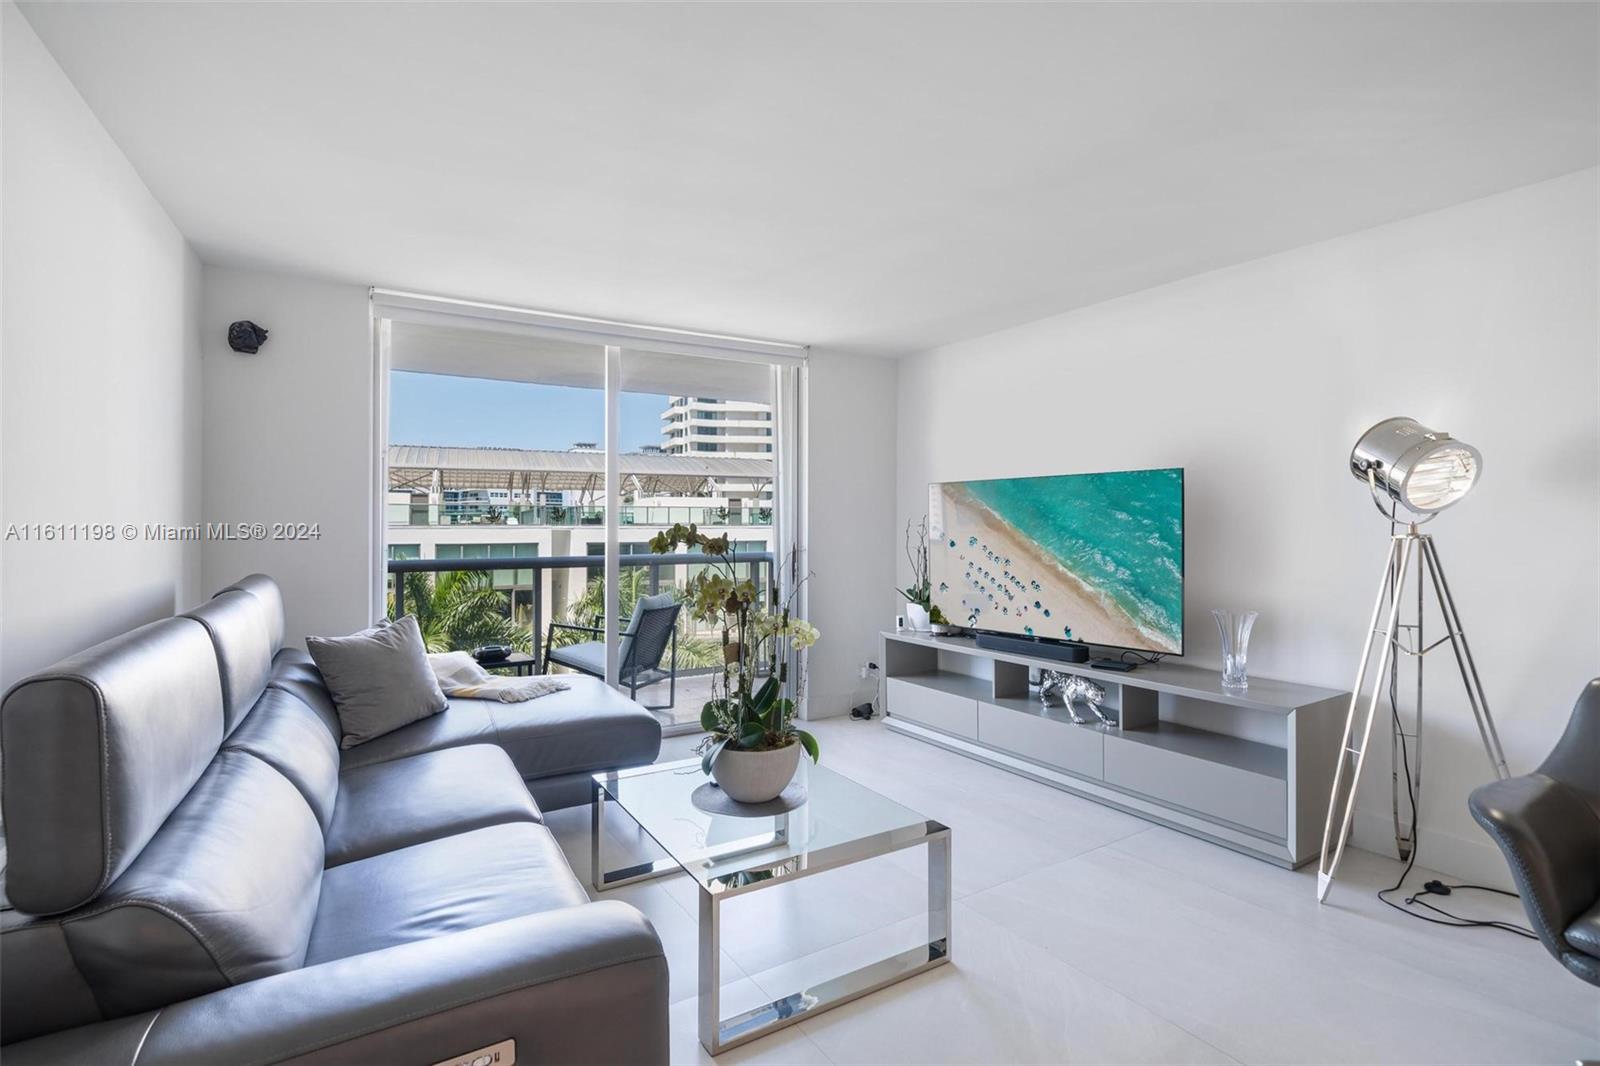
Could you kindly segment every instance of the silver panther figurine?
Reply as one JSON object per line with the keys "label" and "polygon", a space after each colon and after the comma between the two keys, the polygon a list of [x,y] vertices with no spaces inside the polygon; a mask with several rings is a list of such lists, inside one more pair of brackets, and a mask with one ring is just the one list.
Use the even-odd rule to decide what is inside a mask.
{"label": "silver panther figurine", "polygon": [[1080,699],[1087,704],[1088,708],[1101,723],[1108,726],[1113,726],[1117,723],[1101,709],[1106,697],[1106,692],[1103,686],[1086,678],[1074,675],[1065,683],[1063,693],[1069,709]]}
{"label": "silver panther figurine", "polygon": [[1089,720],[1078,712],[1076,704],[1080,699],[1103,725],[1114,725],[1115,721],[1102,711],[1101,707],[1106,697],[1105,689],[1100,685],[1078,675],[1047,669],[1042,671],[1039,692],[1041,703],[1053,706],[1058,700],[1075,724],[1089,724]]}
{"label": "silver panther figurine", "polygon": [[1040,674],[1040,680],[1038,692],[1041,704],[1048,706],[1059,706],[1065,703],[1063,692],[1064,682],[1072,675],[1049,669],[1041,669]]}

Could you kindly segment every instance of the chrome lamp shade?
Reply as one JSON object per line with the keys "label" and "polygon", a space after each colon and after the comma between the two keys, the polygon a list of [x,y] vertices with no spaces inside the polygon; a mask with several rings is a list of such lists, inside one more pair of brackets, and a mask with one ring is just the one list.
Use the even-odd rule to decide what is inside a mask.
{"label": "chrome lamp shade", "polygon": [[1432,430],[1407,417],[1382,420],[1362,435],[1353,448],[1350,460],[1351,471],[1361,481],[1367,481],[1409,510],[1421,514],[1434,514],[1459,501],[1472,490],[1482,471],[1482,455],[1476,448],[1450,437],[1448,433]]}

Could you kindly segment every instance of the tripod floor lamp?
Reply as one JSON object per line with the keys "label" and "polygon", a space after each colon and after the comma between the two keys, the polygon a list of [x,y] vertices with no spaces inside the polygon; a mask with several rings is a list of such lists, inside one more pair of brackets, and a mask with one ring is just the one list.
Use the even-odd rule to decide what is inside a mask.
{"label": "tripod floor lamp", "polygon": [[[1482,458],[1477,449],[1407,418],[1390,418],[1372,427],[1357,441],[1350,458],[1351,473],[1368,484],[1377,508],[1391,522],[1391,539],[1349,707],[1326,823],[1317,883],[1318,902],[1326,899],[1349,836],[1358,788],[1379,705],[1387,689],[1391,710],[1392,779],[1396,841],[1402,859],[1409,858],[1417,843],[1400,819],[1399,776],[1404,771],[1409,779],[1407,794],[1413,808],[1421,796],[1423,688],[1423,659],[1430,652],[1449,644],[1488,758],[1498,778],[1509,776],[1504,756],[1453,596],[1432,536],[1419,532],[1419,527],[1471,492],[1481,474]],[[1404,656],[1416,661],[1414,731],[1405,731],[1398,710],[1398,662]],[[1436,641],[1425,643],[1424,614],[1430,591],[1446,631]],[[1407,581],[1415,581],[1413,621],[1404,621]],[[1408,751],[1414,751],[1415,771],[1406,762]]]}

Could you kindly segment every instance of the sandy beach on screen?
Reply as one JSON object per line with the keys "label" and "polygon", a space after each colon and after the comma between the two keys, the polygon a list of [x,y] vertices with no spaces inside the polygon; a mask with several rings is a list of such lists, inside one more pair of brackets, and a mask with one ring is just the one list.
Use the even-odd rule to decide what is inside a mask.
{"label": "sandy beach on screen", "polygon": [[[1062,567],[1059,562],[998,519],[958,484],[942,485],[942,532],[947,542],[930,552],[930,577],[933,587],[933,598],[953,624],[1020,634],[1030,624],[1035,636],[1064,640],[1063,626],[1071,626],[1073,640],[1091,644],[1177,652],[1161,635],[1144,633],[1114,605],[1107,605],[1080,580]],[[1011,571],[1028,582],[1039,580],[1040,590],[1017,591],[1008,616],[1000,613],[1000,603],[987,604],[975,624],[968,621],[969,609],[960,605],[963,597],[970,601],[977,595],[964,581],[965,555],[1000,579],[1001,569],[988,562],[980,547],[968,547],[968,538],[973,537],[1001,556],[1012,560]],[[1052,612],[1048,619],[1031,606],[1035,599]],[[1017,607],[1025,602],[1030,609],[1018,618]],[[956,548],[947,548],[948,539],[956,540]],[[939,592],[941,582],[948,585],[948,591]]]}

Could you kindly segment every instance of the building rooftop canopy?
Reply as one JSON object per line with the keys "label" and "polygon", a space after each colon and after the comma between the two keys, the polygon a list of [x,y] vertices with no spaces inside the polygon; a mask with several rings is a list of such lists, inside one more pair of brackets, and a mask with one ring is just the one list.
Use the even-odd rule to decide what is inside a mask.
{"label": "building rooftop canopy", "polygon": [[[388,449],[388,489],[395,491],[411,489],[426,492],[434,483],[434,471],[438,471],[440,489],[472,489],[507,488],[521,492],[568,490],[599,493],[603,488],[605,455],[600,451],[517,450],[513,448],[392,445]],[[691,495],[702,491],[709,479],[754,482],[770,481],[774,472],[771,460],[714,455],[681,455],[629,452],[619,456],[623,489],[650,495]]]}

